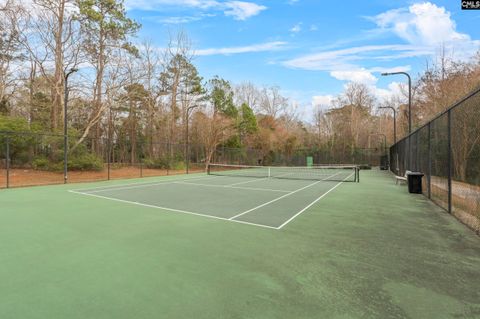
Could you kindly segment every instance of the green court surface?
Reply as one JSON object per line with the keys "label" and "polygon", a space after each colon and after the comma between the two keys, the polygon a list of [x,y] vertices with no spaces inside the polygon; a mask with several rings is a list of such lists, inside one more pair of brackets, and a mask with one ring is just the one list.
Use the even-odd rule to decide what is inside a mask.
{"label": "green court surface", "polygon": [[480,238],[452,217],[420,195],[408,194],[405,186],[395,185],[389,172],[361,171],[361,183],[302,180],[255,179],[244,177],[194,175],[135,180],[0,190],[0,318],[288,318],[480,318]]}
{"label": "green court surface", "polygon": [[188,214],[275,229],[281,229],[306,210],[341,184],[341,181],[285,179],[231,176],[198,176],[189,178],[185,177],[177,179],[131,185],[117,185],[70,190],[72,193],[130,204],[159,209],[168,212]]}

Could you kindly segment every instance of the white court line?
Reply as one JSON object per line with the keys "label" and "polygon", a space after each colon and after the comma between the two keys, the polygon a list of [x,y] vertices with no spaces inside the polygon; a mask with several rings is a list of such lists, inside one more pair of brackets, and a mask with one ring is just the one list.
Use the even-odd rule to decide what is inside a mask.
{"label": "white court line", "polygon": [[354,173],[353,173],[347,177],[342,181],[341,181],[334,186],[329,190],[320,196],[301,210],[286,221],[284,223],[277,227],[277,229],[281,229],[282,228],[308,209],[324,197],[336,188],[341,184],[347,179],[351,177]]}
{"label": "white court line", "polygon": [[291,195],[296,193],[307,188],[317,184],[321,182],[322,181],[318,181],[316,182],[315,182],[306,186],[296,190],[288,193],[284,195],[270,201],[257,206],[253,208],[236,215],[230,218],[230,220],[232,220],[243,215],[248,213],[265,206],[284,198]]}
{"label": "white court line", "polygon": [[164,207],[152,205],[136,202],[119,199],[88,193],[79,192],[79,191],[70,190],[67,192],[88,196],[119,202],[136,205],[151,208],[159,209],[176,213],[180,213],[198,216],[210,218],[214,219],[227,221],[250,225],[277,230],[278,228],[276,227],[248,222],[233,220],[226,218],[200,213]]}
{"label": "white court line", "polygon": [[[236,215],[228,219],[232,220],[246,214],[265,206],[284,198],[315,185],[323,181],[324,180],[320,180],[318,181],[317,181],[308,185],[298,189],[290,192],[284,195],[265,203],[257,206],[253,208]],[[336,175],[340,173],[335,174]]]}
{"label": "white court line", "polygon": [[201,179],[203,180],[216,179],[221,176],[209,177],[207,176],[187,178],[183,179],[174,179],[155,182],[143,183],[134,183],[119,185],[109,185],[98,187],[78,189],[74,189],[71,191],[84,192],[89,192],[93,193],[105,191],[111,191],[118,190],[131,189],[145,187],[154,186],[176,182],[186,180],[197,180]]}
{"label": "white court line", "polygon": [[269,179],[269,177],[264,177],[266,178],[254,178],[256,179],[240,182],[239,183],[227,184],[230,186],[234,186],[244,184],[251,183],[257,181],[266,180],[264,179]]}
{"label": "white court line", "polygon": [[271,177],[257,178],[253,180],[246,181],[232,184],[227,184],[230,186],[240,185],[242,184],[251,183],[257,181],[269,179],[274,178],[282,177],[284,176],[294,174],[292,173],[287,173],[279,175],[278,175],[274,177]]}
{"label": "white court line", "polygon": [[[136,202],[119,199],[82,192],[78,190],[69,190],[69,192],[86,196],[88,196],[135,205],[152,208],[160,209],[176,213],[181,213],[205,217],[220,220],[261,227],[271,229],[280,230],[294,219],[304,212],[340,185],[348,178],[352,176],[353,173],[338,183],[311,203],[290,218],[278,227],[271,226],[238,220],[232,219],[247,213],[283,198],[319,183],[323,180],[318,181],[296,190],[288,193],[267,203],[265,203],[250,210],[230,218],[219,217],[211,215],[176,209],[152,205]],[[201,179],[202,177],[198,178],[189,178],[183,180],[197,179]],[[164,181],[166,182],[163,184],[175,182],[175,180],[171,181]],[[148,186],[150,184],[144,184],[144,186]]]}
{"label": "white court line", "polygon": [[91,191],[89,190],[85,190],[82,192],[89,193],[96,193],[112,191],[123,190],[133,189],[140,188],[144,188],[162,185],[167,185],[171,184],[175,182],[174,180],[170,181],[166,181],[157,183],[147,184],[137,185],[133,185],[129,187],[111,188],[99,189]]}
{"label": "white court line", "polygon": [[210,184],[192,183],[181,181],[177,182],[173,182],[173,184],[180,184],[191,185],[220,188],[225,188],[240,189],[249,190],[260,191],[279,192],[289,193],[291,191],[274,189],[264,188],[257,188],[243,187],[239,187],[228,185],[218,185]]}

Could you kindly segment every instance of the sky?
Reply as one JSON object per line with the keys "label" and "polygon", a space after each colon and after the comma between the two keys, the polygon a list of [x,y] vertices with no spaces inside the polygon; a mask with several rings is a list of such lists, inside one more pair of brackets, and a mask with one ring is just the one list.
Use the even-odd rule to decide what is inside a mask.
{"label": "sky", "polygon": [[401,76],[381,77],[380,72],[399,71],[409,72],[414,78],[425,69],[427,61],[432,60],[443,45],[456,59],[467,59],[480,49],[480,11],[471,10],[461,11],[460,0],[430,1],[373,0],[363,1],[353,0],[335,1],[313,0],[247,0],[243,1],[199,0],[125,0],[128,16],[143,24],[138,36],[139,41],[146,39],[156,46],[165,48],[169,32],[186,31],[196,54],[194,62],[203,77],[207,79],[217,75],[234,83],[249,81],[257,85],[279,86],[282,93],[300,106],[301,113],[308,117],[316,106],[328,107],[333,97],[341,93],[346,83],[356,81],[368,85],[379,100],[399,91],[398,84],[406,80]]}

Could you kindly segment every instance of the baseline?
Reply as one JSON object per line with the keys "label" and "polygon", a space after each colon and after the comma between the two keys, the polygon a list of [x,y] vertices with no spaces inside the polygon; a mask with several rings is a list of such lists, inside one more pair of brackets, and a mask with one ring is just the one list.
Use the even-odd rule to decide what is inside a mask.
{"label": "baseline", "polygon": [[155,186],[159,185],[172,183],[180,181],[189,180],[202,180],[217,179],[223,176],[218,176],[212,177],[207,175],[205,176],[188,178],[180,179],[175,179],[160,181],[140,183],[134,183],[114,185],[110,185],[88,188],[72,189],[68,191],[85,192],[92,192],[90,193],[105,191],[120,190],[127,189],[131,189],[144,187]]}
{"label": "baseline", "polygon": [[88,193],[78,192],[80,191],[69,190],[68,192],[72,193],[104,199],[123,203],[145,207],[158,209],[175,213],[179,213],[198,216],[210,218],[214,219],[243,224],[250,225],[271,229],[278,230],[278,228],[276,227],[260,224],[253,223],[244,221],[234,220],[227,218],[220,217],[203,213],[199,213],[190,211],[176,209],[165,207],[147,204],[114,198]]}

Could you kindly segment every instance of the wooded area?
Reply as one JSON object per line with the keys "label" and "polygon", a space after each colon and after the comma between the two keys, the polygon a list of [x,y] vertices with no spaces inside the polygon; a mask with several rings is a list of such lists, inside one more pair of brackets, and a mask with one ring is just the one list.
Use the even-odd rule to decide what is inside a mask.
{"label": "wooded area", "polygon": [[[233,83],[218,76],[205,80],[195,66],[195,51],[187,34],[181,31],[168,35],[168,46],[159,49],[151,43],[135,37],[142,26],[128,17],[122,2],[111,0],[34,0],[33,5],[23,6],[21,1],[7,0],[0,10],[0,131],[22,132],[11,137],[13,165],[58,171],[62,166],[63,107],[65,99],[65,74],[78,69],[70,78],[68,84],[69,99],[67,120],[69,140],[70,168],[82,170],[101,170],[106,160],[116,163],[143,163],[148,167],[183,168],[187,157],[194,162],[207,164],[219,149],[241,149],[245,162],[260,161],[266,164],[274,163],[277,155],[292,156],[296,153],[320,153],[317,163],[361,163],[365,154],[383,154],[383,133],[389,145],[393,143],[393,112],[377,108],[389,105],[397,110],[397,137],[403,137],[407,131],[407,89],[403,86],[400,95],[381,100],[377,98],[371,87],[361,83],[348,83],[330,106],[320,105],[312,109],[314,121],[309,123],[302,120],[296,102],[283,95],[280,87],[272,86],[259,86],[251,82]],[[413,85],[413,123],[417,128],[480,84],[480,54],[468,60],[456,60],[453,54],[441,49],[436,59],[426,62],[425,71],[417,75]],[[5,141],[0,138],[0,149],[4,149]],[[252,149],[255,156],[247,158]]]}

